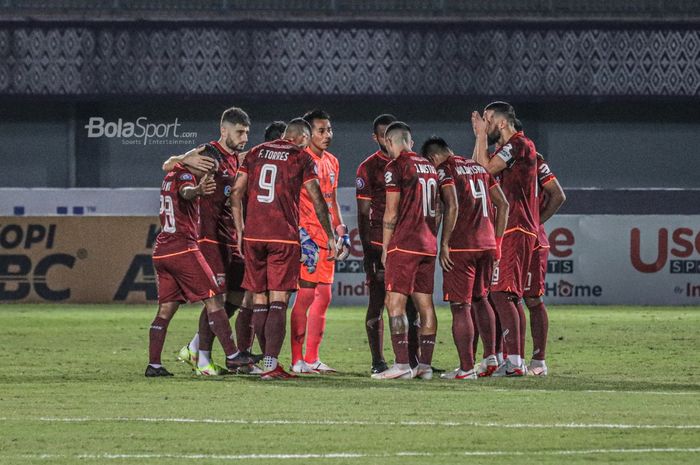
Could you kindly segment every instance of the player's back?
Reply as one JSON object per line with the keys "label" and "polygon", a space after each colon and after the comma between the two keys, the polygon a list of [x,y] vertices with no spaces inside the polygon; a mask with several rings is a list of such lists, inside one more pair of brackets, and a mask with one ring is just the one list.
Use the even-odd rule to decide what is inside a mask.
{"label": "player's back", "polygon": [[386,193],[384,175],[385,169],[390,160],[384,153],[378,150],[362,162],[357,171],[356,186],[356,198],[370,200],[370,241],[376,245],[381,246],[382,241],[383,217],[385,210]]}
{"label": "player's back", "polygon": [[435,255],[437,251],[437,242],[436,238],[437,230],[436,218],[438,181],[435,167],[426,159],[412,152],[404,152],[398,157],[387,164],[385,174],[385,184],[387,192],[400,192],[399,215],[394,233],[388,246],[389,250],[395,249],[427,255]]}
{"label": "player's back", "polygon": [[498,156],[506,162],[506,169],[500,172],[498,177],[510,207],[508,221],[507,230],[519,230],[536,235],[539,228],[539,211],[537,169],[537,154],[534,143],[521,132],[517,132],[510,138],[508,142],[497,150],[494,156]]}
{"label": "player's back", "polygon": [[280,139],[259,145],[250,150],[239,170],[248,175],[247,188],[247,215],[244,235],[247,240],[286,241],[299,242],[299,202],[300,192],[304,183],[317,178],[315,165],[310,155],[299,147],[285,140]]}
{"label": "player's back", "polygon": [[179,164],[167,173],[162,183],[160,194],[160,210],[159,214],[161,230],[156,239],[153,250],[153,255],[158,256],[185,251],[189,249],[196,249],[199,235],[199,196],[189,201],[182,198],[179,193],[180,189],[185,186],[196,186],[195,176],[183,166]]}
{"label": "player's back", "polygon": [[205,145],[205,153],[218,160],[218,169],[214,176],[214,180],[216,184],[216,191],[211,195],[202,197],[200,201],[200,209],[201,217],[200,234],[201,238],[222,243],[233,244],[235,240],[235,232],[231,208],[228,201],[230,196],[238,167],[238,160],[235,154],[230,153],[217,142],[215,141]]}
{"label": "player's back", "polygon": [[440,187],[454,183],[458,202],[458,215],[456,224],[450,239],[450,248],[456,250],[482,250],[496,247],[494,227],[491,218],[492,205],[490,195],[490,189],[498,184],[484,167],[473,160],[458,156],[452,155],[437,168]]}

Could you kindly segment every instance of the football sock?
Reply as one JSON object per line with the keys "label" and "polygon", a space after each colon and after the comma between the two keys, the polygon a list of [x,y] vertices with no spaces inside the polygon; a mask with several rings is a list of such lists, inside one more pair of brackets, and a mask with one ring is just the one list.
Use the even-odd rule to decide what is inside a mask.
{"label": "football sock", "polygon": [[473,333],[473,324],[471,320],[470,312],[468,309],[469,305],[465,303],[451,303],[450,306],[452,314],[452,332],[455,345],[456,346],[460,362],[460,370],[467,371],[474,367],[474,356],[472,343]]}
{"label": "football sock", "polygon": [[211,362],[211,352],[209,351],[203,350],[199,350],[198,357],[198,363],[197,363],[199,368],[204,368],[208,366]]}
{"label": "football sock", "polygon": [[224,307],[225,310],[228,318],[230,319],[235,313],[239,306],[229,302],[225,302]]}
{"label": "football sock", "polygon": [[149,363],[149,367],[150,366],[154,368],[161,368],[162,366],[161,364],[157,364]]}
{"label": "football sock", "polygon": [[205,307],[202,311],[200,315],[199,324],[198,338],[199,338],[198,350],[202,350],[211,352],[214,338],[214,334],[211,329],[209,324],[209,320],[207,312]]}
{"label": "football sock", "polygon": [[369,285],[369,302],[365,320],[366,324],[366,331],[373,365],[378,363],[384,360],[383,350],[384,321],[382,316],[384,307],[384,301],[385,293],[383,283],[376,281],[371,281]]}
{"label": "football sock", "polygon": [[304,358],[307,363],[313,363],[319,360],[319,350],[322,342],[326,324],[326,314],[332,298],[332,286],[329,284],[321,284],[319,283],[316,288],[315,296],[314,300],[309,309],[308,320],[308,335],[306,343],[306,353]]}
{"label": "football sock", "polygon": [[265,326],[265,355],[270,356],[276,359],[279,356],[286,333],[286,316],[287,304],[279,301],[270,302],[267,319]]}
{"label": "football sock", "polygon": [[416,368],[418,364],[419,338],[420,316],[411,298],[409,298],[406,305],[406,315],[408,319],[408,355],[411,368]]}
{"label": "football sock", "polygon": [[149,331],[149,364],[150,364],[157,368],[161,363],[161,355],[169,323],[170,321],[156,316],[152,322]]}
{"label": "football sock", "polygon": [[548,331],[548,314],[545,306],[543,302],[539,302],[538,304],[529,307],[530,315],[530,321],[533,344],[533,360],[545,360],[545,355]]}
{"label": "football sock", "polygon": [[522,364],[522,357],[519,355],[513,355],[509,354],[508,356],[508,360],[511,364],[517,366],[515,367],[520,367]]}
{"label": "football sock", "polygon": [[408,333],[406,332],[391,335],[392,345],[394,351],[396,364],[409,364],[408,343]]}
{"label": "football sock", "polygon": [[524,356],[525,352],[526,332],[527,326],[526,317],[521,297],[517,299],[515,302],[518,313],[519,321],[519,351],[518,351],[521,356]]}
{"label": "football sock", "polygon": [[299,288],[291,313],[291,319],[290,323],[291,331],[291,345],[292,365],[303,358],[303,347],[307,326],[307,312],[314,300],[316,288]]}
{"label": "football sock", "polygon": [[263,370],[266,372],[273,370],[277,367],[278,363],[277,358],[275,357],[269,356],[265,356],[263,360]]}
{"label": "football sock", "polygon": [[222,346],[227,358],[231,358],[237,350],[233,337],[232,330],[227,316],[223,309],[218,309],[209,313],[208,316],[210,329],[216,336]]}
{"label": "football sock", "polygon": [[483,357],[485,358],[496,353],[496,319],[493,308],[491,306],[487,298],[479,298],[472,301],[472,309],[476,317],[476,325],[483,344],[484,352]]}
{"label": "football sock", "polygon": [[473,305],[470,305],[469,313],[469,317],[471,321],[473,331],[472,332],[473,336],[472,337],[472,354],[476,354],[478,352],[479,334],[476,318],[476,311]]}
{"label": "football sock", "polygon": [[268,314],[268,304],[254,304],[252,311],[252,319],[251,319],[255,335],[257,338],[261,349],[264,354],[265,348],[265,338],[264,329]]}
{"label": "football sock", "polygon": [[432,361],[433,351],[434,351],[436,335],[432,334],[430,335],[420,335],[419,338],[420,352],[419,359],[419,363],[427,365],[431,365]]}
{"label": "football sock", "polygon": [[520,321],[517,307],[514,301],[517,297],[509,293],[501,292],[492,292],[492,296],[496,311],[500,320],[502,329],[502,333],[504,344],[504,351],[511,355],[519,355],[520,337]]}
{"label": "football sock", "polygon": [[193,352],[197,352],[199,349],[199,333],[197,332],[192,339],[188,345],[189,350]]}
{"label": "football sock", "polygon": [[254,332],[252,322],[253,310],[245,307],[240,307],[240,311],[236,319],[235,324],[236,339],[240,350],[252,350]]}

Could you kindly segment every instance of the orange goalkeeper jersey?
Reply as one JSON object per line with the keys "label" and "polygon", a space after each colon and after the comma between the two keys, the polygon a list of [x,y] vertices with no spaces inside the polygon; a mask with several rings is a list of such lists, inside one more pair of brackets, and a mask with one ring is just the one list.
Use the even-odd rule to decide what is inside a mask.
{"label": "orange goalkeeper jersey", "polygon": [[[332,217],[332,226],[335,227],[339,224],[338,218],[335,218],[335,210],[334,205],[336,201],[335,194],[338,185],[339,173],[339,163],[336,157],[327,151],[324,151],[320,157],[316,156],[308,147],[306,150],[312,157],[316,164],[321,191]],[[328,238],[319,221],[316,216],[312,200],[305,189],[302,189],[300,199],[299,214],[300,212],[300,226],[304,227],[310,236],[319,246],[323,247],[327,244]]]}

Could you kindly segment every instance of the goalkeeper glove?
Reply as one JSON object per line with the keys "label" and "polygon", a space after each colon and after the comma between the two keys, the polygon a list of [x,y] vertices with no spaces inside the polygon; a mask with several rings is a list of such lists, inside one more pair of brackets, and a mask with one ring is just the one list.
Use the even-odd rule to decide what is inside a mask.
{"label": "goalkeeper glove", "polygon": [[301,257],[300,262],[305,266],[306,266],[309,273],[314,273],[319,259],[319,246],[311,239],[304,227],[300,227],[299,229],[301,249]]}

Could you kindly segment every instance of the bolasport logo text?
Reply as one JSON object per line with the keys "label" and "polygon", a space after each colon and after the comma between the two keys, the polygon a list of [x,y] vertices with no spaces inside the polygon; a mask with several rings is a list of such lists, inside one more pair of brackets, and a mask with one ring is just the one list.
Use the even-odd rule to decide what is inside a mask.
{"label": "bolasport logo text", "polygon": [[83,127],[87,130],[87,138],[97,138],[120,139],[123,145],[191,145],[195,143],[197,138],[197,132],[181,130],[181,124],[177,118],[171,123],[151,123],[147,117],[142,116],[133,121],[126,121],[120,118],[115,121],[108,121],[101,117],[89,117],[88,124]]}

